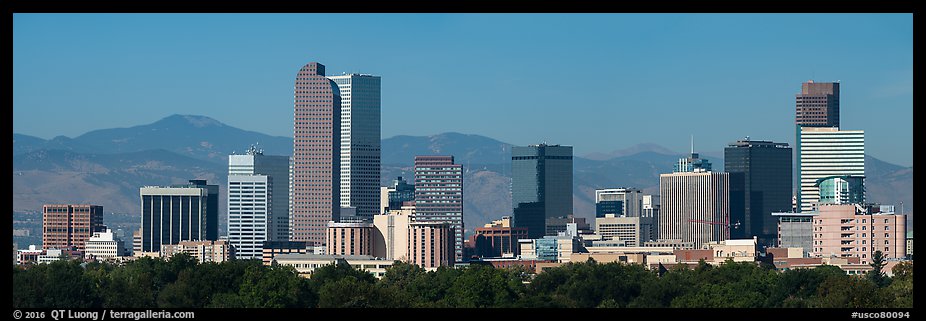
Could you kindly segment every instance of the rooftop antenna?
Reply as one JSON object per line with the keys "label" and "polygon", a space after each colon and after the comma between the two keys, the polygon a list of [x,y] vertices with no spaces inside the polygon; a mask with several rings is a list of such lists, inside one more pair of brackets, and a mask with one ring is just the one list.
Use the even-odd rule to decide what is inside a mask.
{"label": "rooftop antenna", "polygon": [[693,154],[694,154],[693,149],[693,133],[691,136],[691,149],[690,153]]}

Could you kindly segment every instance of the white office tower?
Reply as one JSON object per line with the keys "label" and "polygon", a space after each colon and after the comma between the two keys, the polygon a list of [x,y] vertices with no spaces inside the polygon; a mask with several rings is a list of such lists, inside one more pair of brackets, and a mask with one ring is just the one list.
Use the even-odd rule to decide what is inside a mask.
{"label": "white office tower", "polygon": [[116,237],[111,229],[106,229],[106,232],[96,232],[85,242],[85,248],[84,257],[88,259],[94,259],[101,260],[114,259],[125,255],[123,242],[120,238]]}
{"label": "white office tower", "polygon": [[380,214],[380,204],[381,112],[380,98],[381,94],[381,77],[363,74],[346,74],[344,75],[327,77],[338,85],[341,99],[341,106],[340,207],[345,208],[356,207],[356,215],[365,220],[372,220],[373,215]]}
{"label": "white office tower", "polygon": [[798,195],[799,211],[804,212],[809,212],[813,210],[814,204],[819,201],[819,188],[815,186],[818,180],[833,176],[865,176],[864,149],[864,130],[840,130],[836,127],[799,127],[797,145],[799,176],[800,191]]}
{"label": "white office tower", "polygon": [[229,155],[228,198],[228,240],[235,250],[235,257],[239,259],[262,259],[263,241],[288,241],[290,232],[289,203],[289,156],[267,156],[252,145],[246,155]]}
{"label": "white office tower", "polygon": [[658,239],[663,240],[669,240],[685,242],[692,242],[697,246],[710,242],[722,241],[728,239],[730,234],[730,224],[729,173],[704,171],[678,172],[660,175],[660,194],[661,202],[658,217]]}

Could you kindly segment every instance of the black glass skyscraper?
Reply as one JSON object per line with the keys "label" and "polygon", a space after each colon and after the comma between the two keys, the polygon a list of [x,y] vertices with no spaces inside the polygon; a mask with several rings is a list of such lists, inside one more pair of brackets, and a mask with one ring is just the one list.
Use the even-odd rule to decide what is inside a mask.
{"label": "black glass skyscraper", "polygon": [[776,143],[768,141],[752,141],[748,139],[729,144],[725,149],[724,170],[730,173],[730,194],[731,238],[737,239],[758,237],[758,243],[763,246],[774,246],[777,239],[777,219],[770,213],[777,212],[787,212],[791,210],[792,198],[792,150],[787,143]]}
{"label": "black glass skyscraper", "polygon": [[544,236],[546,229],[546,220],[550,218],[562,217],[571,214],[573,209],[572,192],[573,164],[572,147],[566,146],[541,144],[522,147],[518,146],[512,147],[512,203],[514,211],[514,227],[528,227],[528,238],[540,238]]}

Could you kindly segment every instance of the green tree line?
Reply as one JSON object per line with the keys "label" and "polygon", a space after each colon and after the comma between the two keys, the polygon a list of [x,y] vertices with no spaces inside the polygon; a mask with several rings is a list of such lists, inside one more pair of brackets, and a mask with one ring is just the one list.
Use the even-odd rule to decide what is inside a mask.
{"label": "green tree line", "polygon": [[532,277],[522,269],[499,269],[483,265],[427,271],[415,265],[396,262],[379,281],[372,274],[352,268],[345,264],[331,265],[317,269],[309,279],[300,277],[291,267],[265,266],[256,260],[235,260],[227,262],[199,264],[187,255],[177,255],[170,259],[142,258],[122,265],[65,261],[33,266],[27,269],[13,266],[13,308],[99,308],[159,307],[163,308],[234,307],[256,308],[309,307],[577,307],[809,307],[863,308],[886,307],[913,308],[913,263],[900,263],[893,268],[893,277],[885,276],[880,262],[866,277],[850,276],[835,266],[777,271],[765,264],[725,262],[717,267],[703,263],[690,268],[678,266],[662,273],[634,264],[585,262],[563,264]]}

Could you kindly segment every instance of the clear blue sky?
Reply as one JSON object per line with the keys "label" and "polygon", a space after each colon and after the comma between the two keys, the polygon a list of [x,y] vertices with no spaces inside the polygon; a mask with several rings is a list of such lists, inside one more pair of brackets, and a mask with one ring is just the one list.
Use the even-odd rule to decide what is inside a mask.
{"label": "clear blue sky", "polygon": [[697,151],[720,152],[726,143],[745,137],[794,143],[794,97],[803,81],[841,81],[841,128],[866,130],[866,153],[896,164],[912,166],[913,19],[911,14],[14,14],[14,63],[13,132],[49,138],[59,135],[74,137],[91,130],[147,124],[174,113],[205,115],[239,128],[280,136],[292,136],[292,89],[297,70],[310,60],[326,64],[328,73],[359,72],[382,76],[382,136],[427,135],[450,131],[478,134],[521,145],[544,141],[575,146],[576,155],[620,149],[644,142],[656,143],[681,152],[688,149],[689,135],[694,134]]}

